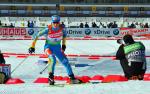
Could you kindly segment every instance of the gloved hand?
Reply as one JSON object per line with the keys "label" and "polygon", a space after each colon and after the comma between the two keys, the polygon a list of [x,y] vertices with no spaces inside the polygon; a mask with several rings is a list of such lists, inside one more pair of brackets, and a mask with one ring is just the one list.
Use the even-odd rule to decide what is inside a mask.
{"label": "gloved hand", "polygon": [[62,45],[62,50],[65,51],[66,47],[66,45]]}
{"label": "gloved hand", "polygon": [[31,47],[28,49],[28,51],[30,54],[35,53],[35,48]]}
{"label": "gloved hand", "polygon": [[123,40],[122,39],[118,39],[117,42],[119,44],[123,44]]}

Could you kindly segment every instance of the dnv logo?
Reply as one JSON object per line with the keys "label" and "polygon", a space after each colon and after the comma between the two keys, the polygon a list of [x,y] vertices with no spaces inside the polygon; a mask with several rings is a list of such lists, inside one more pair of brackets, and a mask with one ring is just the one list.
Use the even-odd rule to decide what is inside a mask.
{"label": "dnv logo", "polygon": [[118,29],[114,29],[113,32],[114,35],[118,35],[119,34],[119,30]]}
{"label": "dnv logo", "polygon": [[90,35],[91,34],[91,30],[89,29],[85,29],[85,33],[86,35]]}

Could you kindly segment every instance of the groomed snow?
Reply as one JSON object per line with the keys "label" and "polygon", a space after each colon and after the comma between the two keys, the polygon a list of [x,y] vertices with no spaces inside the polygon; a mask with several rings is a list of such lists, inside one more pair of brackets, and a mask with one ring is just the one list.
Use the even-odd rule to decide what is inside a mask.
{"label": "groomed snow", "polygon": [[[30,56],[25,60],[22,58],[17,58],[12,56],[8,58],[5,58],[7,63],[11,64],[12,70],[13,71],[20,62],[25,61],[12,73],[12,77],[16,78],[20,78],[26,82],[24,84],[10,85],[0,85],[0,94],[84,94],[82,93],[89,94],[149,94],[150,90],[150,82],[148,81],[129,81],[125,82],[105,83],[94,84],[78,85],[67,85],[64,87],[48,87],[48,84],[34,84],[33,81],[37,79],[39,77],[48,77],[47,72],[46,70],[43,74],[39,74],[39,73],[45,66],[44,64],[40,64],[36,62],[41,59],[39,58],[34,56]],[[116,51],[117,50],[119,45],[117,44],[115,40],[68,40],[67,43],[67,49],[65,53],[68,54],[82,54],[101,55],[115,55]],[[81,67],[76,67],[72,66],[75,75],[83,76],[84,75],[93,76],[99,74],[105,76],[111,74],[123,74],[122,70],[120,66],[119,61],[116,60],[112,60],[108,58],[104,58],[99,60],[90,60],[81,58],[77,58],[78,60],[77,64],[86,64],[89,66]],[[30,40],[14,40],[10,41],[6,40],[0,40],[0,49],[5,53],[28,53],[28,48],[29,48],[32,41]],[[59,75],[63,76],[67,75],[66,71],[62,65],[58,64],[56,67],[56,71],[55,75]],[[43,51],[44,41],[40,40],[37,42],[36,49],[36,53],[40,53],[39,54],[43,53]],[[148,40],[142,40],[146,47],[146,55],[150,55],[150,41]],[[149,64],[150,60],[148,57],[147,60],[148,66],[147,73],[150,73],[150,69]]]}

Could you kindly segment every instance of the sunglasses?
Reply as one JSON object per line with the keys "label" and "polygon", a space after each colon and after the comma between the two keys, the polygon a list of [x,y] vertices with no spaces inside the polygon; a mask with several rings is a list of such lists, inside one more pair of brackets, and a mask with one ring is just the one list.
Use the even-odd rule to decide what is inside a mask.
{"label": "sunglasses", "polygon": [[53,22],[53,24],[59,24],[59,22]]}

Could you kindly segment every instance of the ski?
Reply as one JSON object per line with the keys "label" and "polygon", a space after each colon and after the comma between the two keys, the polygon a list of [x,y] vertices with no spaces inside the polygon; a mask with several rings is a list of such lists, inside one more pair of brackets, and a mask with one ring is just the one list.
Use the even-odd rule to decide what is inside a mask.
{"label": "ski", "polygon": [[72,86],[85,85],[98,84],[100,83],[96,82],[92,83],[94,82],[88,82],[90,83],[85,83],[73,84],[61,83],[56,83],[53,85],[49,85],[46,87],[59,87]]}
{"label": "ski", "polygon": [[66,85],[64,84],[56,84],[52,85],[48,85],[45,87],[64,87]]}

